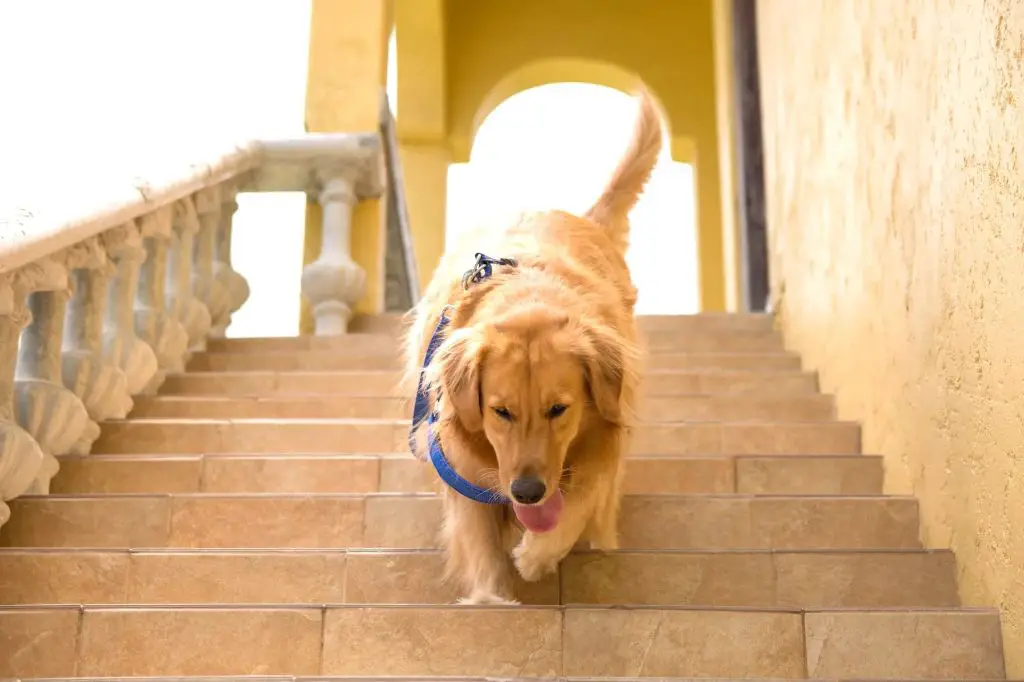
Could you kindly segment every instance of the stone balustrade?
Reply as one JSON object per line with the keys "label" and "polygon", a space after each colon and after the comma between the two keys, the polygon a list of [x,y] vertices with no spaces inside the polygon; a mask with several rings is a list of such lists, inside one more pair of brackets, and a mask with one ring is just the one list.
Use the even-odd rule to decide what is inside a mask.
{"label": "stone balustrade", "polygon": [[[9,519],[8,501],[25,494],[46,494],[64,455],[88,455],[104,421],[124,419],[133,407],[133,396],[156,392],[168,375],[183,371],[191,353],[205,347],[208,338],[224,336],[236,311],[250,298],[248,282],[231,264],[232,221],[240,192],[305,191],[323,204],[323,254],[303,272],[302,289],[313,305],[319,334],[344,334],[355,303],[363,295],[366,274],[349,256],[352,207],[362,198],[379,196],[384,190],[383,156],[379,135],[323,134],[294,139],[257,141],[211,155],[202,163],[161,170],[159,182],[151,178],[111,184],[110,196],[96,196],[94,209],[71,217],[44,207],[20,207],[6,215],[0,212],[0,526]],[[289,227],[301,238],[302,224]]]}

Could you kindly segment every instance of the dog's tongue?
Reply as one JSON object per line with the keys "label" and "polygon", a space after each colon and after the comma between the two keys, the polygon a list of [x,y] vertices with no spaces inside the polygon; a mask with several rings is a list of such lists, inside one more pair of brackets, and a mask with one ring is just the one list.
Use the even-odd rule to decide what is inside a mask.
{"label": "dog's tongue", "polygon": [[553,530],[558,525],[563,506],[563,496],[559,489],[540,505],[522,505],[513,502],[513,508],[517,517],[526,529],[532,532],[541,533]]}

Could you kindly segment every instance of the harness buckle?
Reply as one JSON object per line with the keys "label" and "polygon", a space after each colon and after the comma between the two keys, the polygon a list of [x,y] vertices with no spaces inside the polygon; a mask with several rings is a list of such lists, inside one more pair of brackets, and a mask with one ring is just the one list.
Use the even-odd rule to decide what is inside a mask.
{"label": "harness buckle", "polygon": [[518,263],[514,258],[493,258],[479,252],[475,254],[476,260],[474,267],[466,271],[463,277],[462,281],[464,289],[467,289],[472,285],[477,283],[492,276],[494,266],[506,266],[517,267]]}

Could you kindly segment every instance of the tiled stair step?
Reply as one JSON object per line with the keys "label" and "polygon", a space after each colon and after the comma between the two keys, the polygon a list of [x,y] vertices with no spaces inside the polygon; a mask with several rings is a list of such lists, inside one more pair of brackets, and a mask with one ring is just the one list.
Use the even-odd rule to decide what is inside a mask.
{"label": "tiled stair step", "polygon": [[[208,343],[208,349],[215,352],[296,351],[338,344],[361,344],[360,339],[373,337],[388,338],[393,344],[404,328],[400,316],[358,317],[349,323],[350,334],[339,337],[328,338],[311,336],[228,339],[211,339]],[[773,328],[771,317],[761,314],[710,314],[675,316],[637,316],[637,324],[641,332],[673,332],[678,334],[727,333],[732,332],[769,334]],[[379,341],[375,340],[365,342],[371,345]]]}
{"label": "tiled stair step", "polygon": [[[103,455],[61,458],[61,470],[51,484],[52,494],[145,493],[389,493],[436,492],[439,478],[432,467],[407,455],[196,455],[187,456]],[[882,493],[883,471],[882,458],[873,456],[787,456],[697,457],[634,457],[626,462],[623,491],[630,494],[708,494],[721,493],[805,495],[874,495]]]}
{"label": "tiled stair step", "polygon": [[[131,420],[105,423],[102,434],[92,449],[96,454],[285,453],[369,453],[408,452],[408,424],[407,420],[271,419],[209,419]],[[843,455],[860,453],[860,428],[858,424],[845,422],[814,422],[806,423],[746,422],[741,423],[647,424],[636,427],[631,440],[630,453],[644,455],[763,455],[780,454]]]}
{"label": "tiled stair step", "polygon": [[[397,371],[301,371],[292,372],[244,371],[240,372],[196,372],[169,375],[161,388],[161,394],[180,395],[238,395],[257,396],[299,394],[318,394],[393,397],[407,398],[398,394],[400,375]],[[816,373],[781,370],[694,370],[662,371],[646,372],[640,390],[642,396],[707,394],[714,395],[758,394],[763,396],[804,395],[819,391]]]}
{"label": "tiled stair step", "polygon": [[[231,676],[206,676],[145,677],[59,677],[35,678],[36,682],[109,682],[136,682],[497,682],[493,677],[449,676],[439,677],[426,675],[413,677],[401,676],[389,676],[385,678],[360,676],[320,675],[316,677],[285,675]],[[652,678],[628,677],[588,677],[546,676],[542,677],[502,677],[499,682],[640,682]],[[944,678],[944,682],[1024,682],[1024,680],[969,679],[959,678]],[[708,678],[684,678],[659,676],[657,682],[695,682],[699,679],[707,682]],[[778,678],[731,678],[737,682],[777,682]],[[807,682],[871,682],[863,680],[826,680],[809,678]],[[916,682],[914,679],[885,679],[884,682]]]}
{"label": "tiled stair step", "polygon": [[[348,342],[333,350],[226,352],[208,352],[195,354],[188,365],[188,371],[250,371],[257,370],[278,371],[396,369],[401,367],[401,362],[394,340],[384,340],[376,348],[362,349],[362,342],[353,350]],[[799,370],[802,364],[798,355],[784,352],[746,353],[708,352],[695,353],[659,351],[650,353],[645,361],[646,368],[653,370],[711,369],[732,370]]]}
{"label": "tiled stair step", "polygon": [[[33,550],[0,550],[0,604],[441,604],[452,603],[459,595],[453,586],[443,582],[444,556],[438,551],[237,550],[119,551],[37,549]],[[825,552],[674,552],[571,553],[562,563],[558,573],[531,584],[518,581],[516,597],[526,605],[578,604],[790,608],[958,607],[955,559],[949,551]]]}
{"label": "tiled stair step", "polygon": [[[786,351],[780,332],[769,329],[700,329],[676,330],[669,329],[641,330],[639,340],[649,352],[733,353],[780,353]],[[259,339],[239,339],[212,345],[209,349],[210,353],[223,354],[266,353],[324,351],[344,352],[358,351],[372,347],[373,342],[355,335],[344,335],[335,337],[290,337]],[[372,339],[377,342],[376,349],[382,354],[389,354],[394,358],[401,342],[397,335],[373,335]]]}
{"label": "tiled stair step", "polygon": [[[366,547],[408,549],[436,547],[441,513],[440,498],[430,494],[243,494],[237,495],[185,494],[177,495],[27,496],[11,501],[11,519],[0,531],[0,546],[16,547],[199,548],[330,548]],[[622,549],[918,549],[918,500],[906,497],[685,495],[627,495],[623,498],[619,524]]]}
{"label": "tiled stair step", "polygon": [[[332,395],[310,395],[306,396],[254,397],[207,396],[146,396],[136,398],[131,418],[376,418],[407,419],[411,414],[411,398]],[[641,420],[649,423],[683,421],[824,421],[834,419],[835,411],[833,397],[808,392],[802,395],[767,396],[751,395],[732,395],[647,396],[639,405],[638,414]]]}
{"label": "tiled stair step", "polygon": [[275,674],[373,676],[416,676],[483,675],[498,677],[606,676],[610,677],[827,678],[999,679],[1005,676],[998,612],[980,609],[820,610],[762,610],[683,608],[383,606],[255,607],[165,607],[95,607],[7,608],[0,611],[0,631],[12,655],[0,659],[0,676],[101,676]]}
{"label": "tiled stair step", "polygon": [[[422,675],[411,677],[390,676],[386,678],[341,676],[337,675],[318,675],[314,677],[291,675],[262,675],[255,677],[205,675],[201,677],[191,676],[159,677],[58,677],[36,678],[37,682],[125,682],[129,680],[133,682],[496,682],[495,678],[458,676],[440,677],[433,677]],[[561,677],[503,677],[500,682],[638,682],[651,678],[633,677]],[[694,682],[698,679],[708,680],[708,678],[657,677],[658,682]],[[962,678],[947,678],[942,682],[1008,682],[1007,680],[966,680]],[[738,682],[776,682],[777,678],[771,680],[764,678],[732,678]],[[809,679],[808,682],[871,682],[863,680],[821,680]],[[910,679],[888,679],[884,682],[916,682]],[[1010,680],[1009,682],[1024,682],[1024,680]]]}

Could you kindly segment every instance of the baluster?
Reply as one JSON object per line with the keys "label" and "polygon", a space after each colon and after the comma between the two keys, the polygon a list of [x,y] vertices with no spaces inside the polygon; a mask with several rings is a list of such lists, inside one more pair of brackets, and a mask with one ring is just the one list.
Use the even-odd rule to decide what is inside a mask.
{"label": "baluster", "polygon": [[105,329],[104,348],[109,358],[123,370],[126,376],[128,390],[131,395],[137,395],[145,389],[158,370],[157,358],[152,348],[138,337],[135,331],[134,308],[137,295],[140,267],[146,257],[139,228],[134,220],[101,234],[102,242],[115,266],[115,275],[109,293]]}
{"label": "baluster", "polygon": [[[220,222],[221,198],[219,187],[213,186],[197,192],[195,204],[200,226],[195,241],[193,252],[193,290],[196,297],[206,305],[211,317],[211,325],[216,325],[217,321],[230,315],[230,299],[228,291],[223,284],[214,277],[214,260]],[[205,348],[205,338],[201,347]],[[211,332],[216,328],[211,326]]]}
{"label": "baluster", "polygon": [[59,257],[41,260],[26,266],[15,272],[14,289],[16,297],[26,297],[31,320],[21,333],[15,377],[16,420],[38,443],[44,455],[43,464],[28,491],[36,494],[48,494],[50,480],[60,468],[55,456],[68,454],[82,438],[91,444],[99,435],[99,428],[90,420],[83,402],[63,384],[61,350],[66,307],[70,296],[67,270]]}
{"label": "baluster", "polygon": [[97,422],[112,419],[123,419],[133,406],[124,371],[105,355],[103,347],[104,325],[110,280],[116,270],[97,238],[92,238],[69,250],[65,261],[70,274],[71,298],[68,305],[65,320],[62,360],[62,376],[64,385],[82,400],[92,424],[73,447],[71,454],[87,455],[99,431]]}
{"label": "baluster", "polygon": [[171,239],[173,220],[173,207],[167,206],[141,218],[141,231],[146,257],[140,268],[138,291],[134,311],[134,326],[137,336],[151,347],[156,355],[158,366],[157,371],[144,389],[145,393],[155,393],[165,379],[167,374],[183,371],[188,345],[188,333],[177,318],[167,312],[166,287],[168,276],[168,245]]}
{"label": "baluster", "polygon": [[[187,331],[189,349],[199,346],[207,338],[211,325],[211,318],[208,307],[193,294],[193,256],[195,237],[200,225],[194,202],[191,197],[182,200],[175,204],[174,209],[172,240],[170,245],[167,278],[167,299],[168,309],[181,323]],[[189,352],[185,358],[187,362]]]}
{"label": "baluster", "polygon": [[318,259],[304,268],[301,283],[302,293],[310,301],[315,321],[315,335],[322,336],[345,334],[356,303],[363,296],[366,286],[366,275],[364,270],[352,260],[350,235],[352,211],[357,199],[352,176],[342,171],[320,174],[323,188],[318,197],[322,208],[322,239],[321,252]]}
{"label": "baluster", "polygon": [[21,297],[15,295],[10,278],[0,274],[0,527],[10,519],[10,511],[7,502],[26,493],[37,478],[42,468],[45,457],[39,445],[30,434],[17,424],[15,416],[15,370],[18,351],[18,339],[22,329],[28,320],[28,315]]}
{"label": "baluster", "polygon": [[219,228],[215,248],[214,277],[227,290],[229,305],[225,312],[213,320],[211,336],[223,338],[232,316],[248,299],[250,291],[246,278],[232,268],[231,259],[233,216],[238,207],[236,199],[237,187],[233,181],[221,185],[221,204]]}

